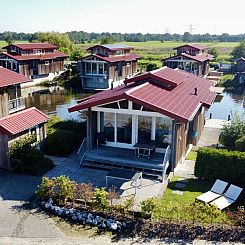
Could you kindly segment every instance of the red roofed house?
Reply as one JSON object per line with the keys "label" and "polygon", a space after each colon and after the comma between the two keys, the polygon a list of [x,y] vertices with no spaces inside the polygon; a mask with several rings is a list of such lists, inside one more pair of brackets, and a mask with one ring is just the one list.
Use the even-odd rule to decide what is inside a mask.
{"label": "red roofed house", "polygon": [[15,72],[9,70],[0,66],[0,168],[11,169],[7,153],[8,149],[12,142],[16,140],[20,137],[31,134],[36,134],[36,142],[40,142],[46,137],[45,124],[49,118],[43,113],[37,109],[33,107],[25,110],[25,102],[20,93],[20,84],[25,83],[31,81],[30,79],[22,75]]}
{"label": "red roofed house", "polygon": [[[104,91],[89,97],[74,106],[69,108],[69,112],[80,111],[86,111],[88,118],[88,126],[87,139],[83,142],[87,142],[88,150],[84,150],[84,154],[82,158],[82,164],[92,165],[101,164],[104,168],[116,167],[131,168],[155,175],[162,175],[166,169],[166,160],[169,156],[170,166],[171,171],[183,160],[190,144],[196,145],[204,127],[205,109],[210,107],[215,97],[215,93],[210,91],[212,83],[194,75],[178,69],[172,69],[164,67],[159,69],[139,75],[124,81],[124,85],[116,88]],[[136,153],[140,158],[134,157],[134,148]],[[145,156],[150,157],[149,161]],[[171,153],[169,149],[168,145],[170,145]],[[81,147],[81,149],[86,149],[86,147]],[[102,145],[107,147],[100,147]]]}
{"label": "red roofed house", "polygon": [[78,65],[78,69],[80,72],[82,83],[83,89],[94,90],[102,90],[107,89],[113,86],[115,87],[122,83],[123,80],[132,76],[136,74],[137,70],[137,60],[140,56],[129,52],[134,48],[121,44],[109,44],[105,45],[96,45],[86,49],[92,53],[88,56],[84,57]]}
{"label": "red roofed house", "polygon": [[32,79],[34,82],[38,82],[48,80],[52,80],[56,76],[57,76],[64,71],[64,60],[67,56],[66,54],[58,50],[57,51],[57,46],[49,43],[25,43],[21,44],[12,44],[2,48],[7,50],[0,55],[0,65],[11,70],[21,74]]}
{"label": "red roofed house", "polygon": [[177,54],[176,55],[162,60],[166,66],[167,66],[174,69],[177,68],[181,69],[196,75],[200,77],[205,77],[208,75],[209,71],[209,63],[213,58],[213,56],[205,52],[206,48],[198,44],[186,44],[175,48],[173,48],[177,50]]}

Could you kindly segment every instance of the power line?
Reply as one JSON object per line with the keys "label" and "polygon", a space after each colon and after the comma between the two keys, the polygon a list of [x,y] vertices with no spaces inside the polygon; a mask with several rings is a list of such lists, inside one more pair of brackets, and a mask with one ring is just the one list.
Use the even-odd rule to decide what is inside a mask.
{"label": "power line", "polygon": [[189,25],[184,25],[187,26],[189,29],[189,33],[192,34],[194,32],[192,31],[196,29],[195,26],[196,25],[191,24]]}

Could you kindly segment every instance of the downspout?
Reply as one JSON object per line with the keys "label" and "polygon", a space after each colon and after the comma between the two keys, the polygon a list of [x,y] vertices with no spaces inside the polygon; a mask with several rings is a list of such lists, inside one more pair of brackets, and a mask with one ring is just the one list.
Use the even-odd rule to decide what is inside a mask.
{"label": "downspout", "polygon": [[180,122],[173,122],[172,140],[171,158],[171,171],[174,171],[174,164],[176,160],[176,145],[177,141],[176,132],[176,125],[180,125],[182,123]]}

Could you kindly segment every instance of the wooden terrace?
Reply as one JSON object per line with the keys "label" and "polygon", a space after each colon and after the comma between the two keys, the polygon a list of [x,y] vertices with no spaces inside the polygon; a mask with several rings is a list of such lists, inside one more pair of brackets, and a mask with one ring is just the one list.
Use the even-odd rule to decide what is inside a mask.
{"label": "wooden terrace", "polygon": [[116,168],[129,169],[140,171],[148,175],[162,176],[163,169],[165,164],[163,164],[165,153],[153,153],[149,159],[146,157],[141,156],[138,158],[136,154],[134,149],[115,148],[115,147],[102,146],[98,148],[93,148],[87,151],[82,162],[82,166],[87,166],[98,167],[108,169]]}

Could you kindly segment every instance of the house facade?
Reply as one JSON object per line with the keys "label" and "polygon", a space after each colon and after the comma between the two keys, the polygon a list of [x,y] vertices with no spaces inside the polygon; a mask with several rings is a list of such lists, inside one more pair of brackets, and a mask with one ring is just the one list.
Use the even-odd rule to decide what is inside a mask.
{"label": "house facade", "polygon": [[236,72],[245,72],[245,58],[241,57],[240,58],[236,60],[236,63],[235,68]]}
{"label": "house facade", "polygon": [[[170,159],[170,169],[173,170],[177,165],[183,161],[189,145],[196,145],[204,126],[204,117],[205,109],[210,107],[215,97],[215,93],[210,91],[212,83],[201,78],[178,69],[172,69],[164,67],[159,69],[139,75],[124,81],[124,85],[114,89],[107,90],[91,96],[77,105],[69,108],[69,112],[80,111],[86,111],[88,120],[87,132],[88,148],[87,154],[98,146],[98,135],[103,134],[104,140],[103,145],[111,148],[112,153],[122,148],[131,150],[135,149],[136,144],[150,144],[154,142],[156,154],[160,154],[164,157],[167,148],[169,145],[171,150]],[[138,164],[136,169],[156,168],[163,169],[162,163],[157,165],[153,160],[149,160],[144,166]],[[114,166],[116,161],[114,157],[112,166]],[[102,152],[99,157],[102,159]],[[131,166],[127,163],[127,167]]]}
{"label": "house facade", "polygon": [[0,65],[6,68],[21,74],[33,80],[34,83],[48,80],[49,81],[53,79],[56,76],[60,75],[64,70],[64,60],[67,56],[66,54],[58,50],[57,51],[57,46],[49,43],[26,43],[22,44],[12,44],[2,48],[7,50],[0,55]]}
{"label": "house facade", "polygon": [[30,79],[22,75],[15,72],[9,70],[0,66],[0,168],[11,169],[8,157],[8,150],[10,145],[19,138],[30,134],[35,135],[37,142],[41,142],[46,136],[45,124],[49,118],[43,113],[34,107],[25,110],[25,102],[21,95],[20,84],[26,83],[31,81]]}
{"label": "house facade", "polygon": [[187,44],[174,48],[175,51],[176,49],[176,55],[162,60],[164,64],[168,67],[173,69],[177,68],[181,69],[198,76],[201,77],[205,77],[208,75],[209,71],[209,63],[213,58],[213,56],[205,52],[206,48],[198,44]]}
{"label": "house facade", "polygon": [[118,44],[108,44],[106,45],[96,45],[91,47],[87,49],[91,54],[83,58],[78,64],[77,68],[80,72],[82,84],[83,89],[94,90],[104,90],[112,87],[116,87],[121,84],[125,78],[129,78],[133,76],[137,73],[137,61],[141,56],[131,53],[131,51],[133,48],[126,45]]}

